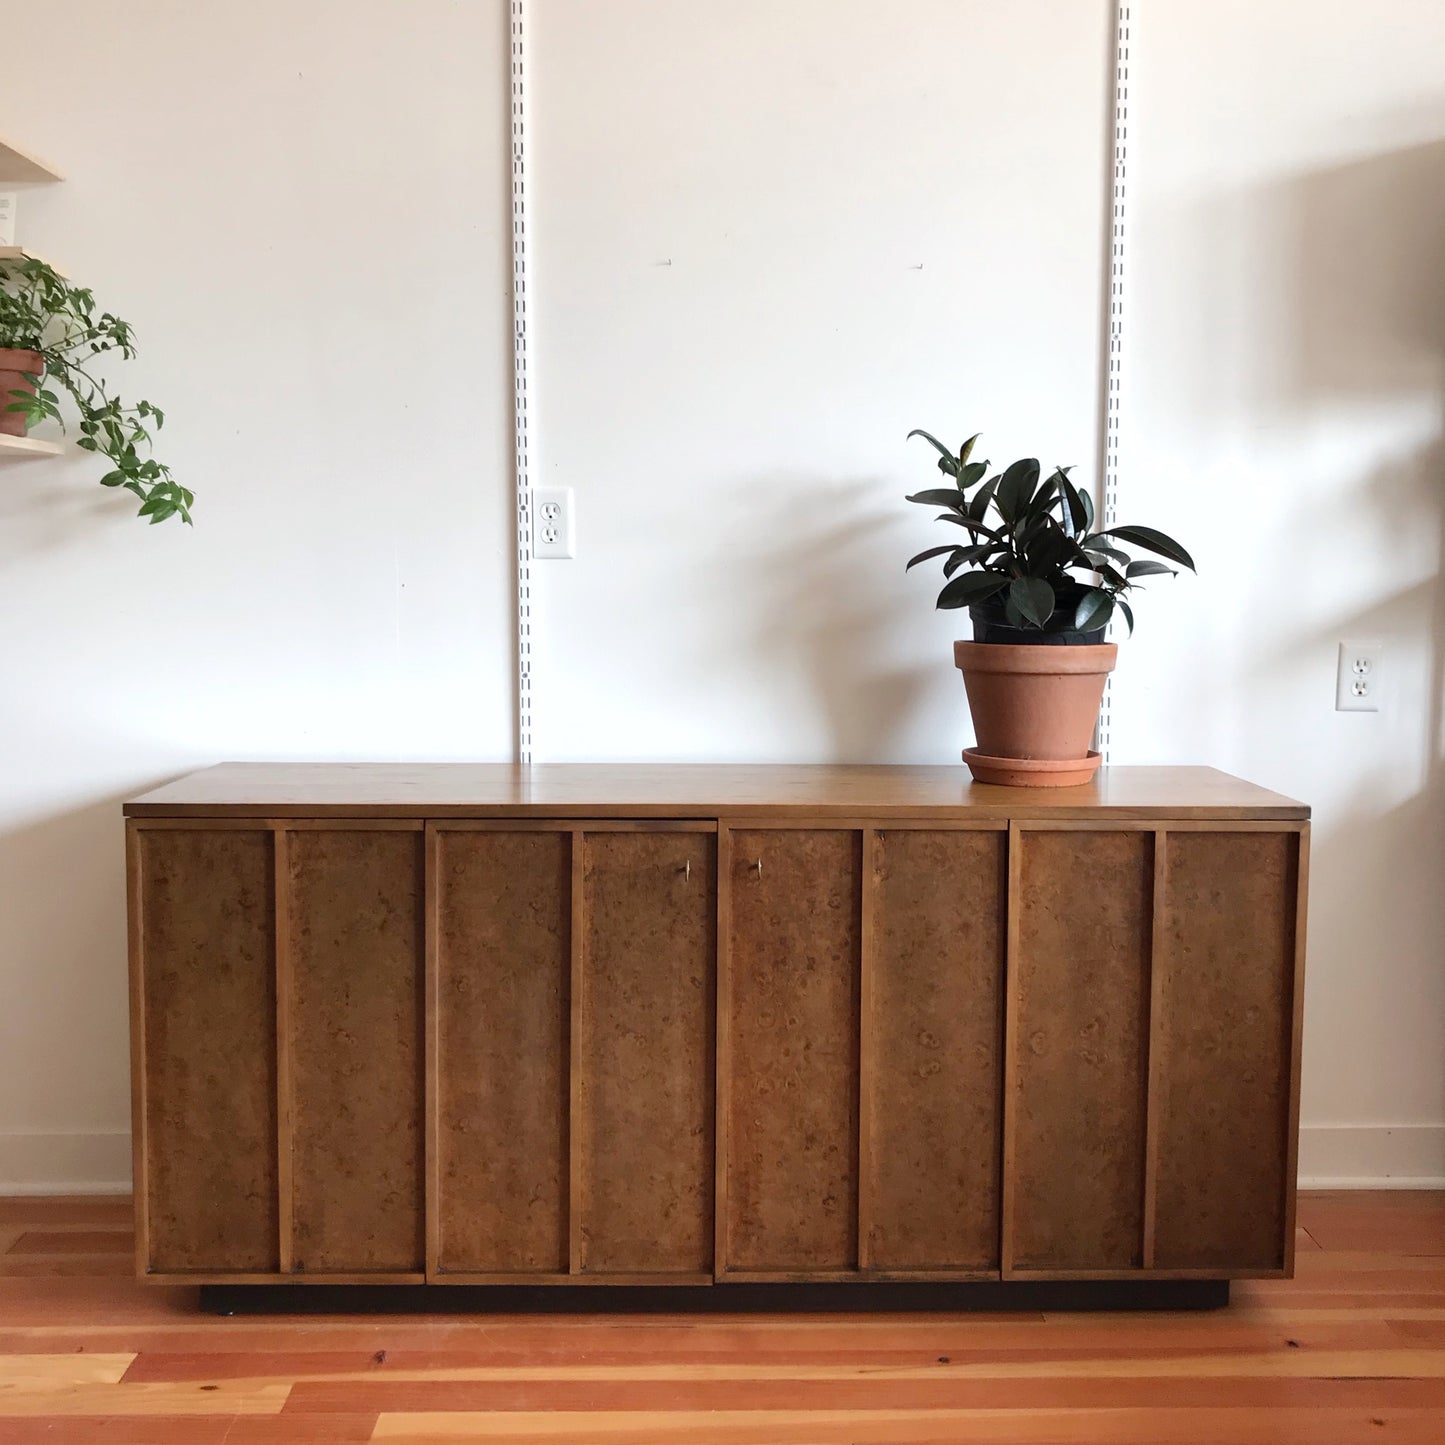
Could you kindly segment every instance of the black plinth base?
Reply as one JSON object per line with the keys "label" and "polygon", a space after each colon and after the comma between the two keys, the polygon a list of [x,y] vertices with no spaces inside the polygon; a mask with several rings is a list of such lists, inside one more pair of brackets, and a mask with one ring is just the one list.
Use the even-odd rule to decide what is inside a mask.
{"label": "black plinth base", "polygon": [[1210,1310],[1228,1305],[1230,1286],[1228,1279],[1186,1280],[995,1281],[932,1283],[719,1284],[707,1286],[344,1285],[304,1284],[203,1285],[200,1289],[201,1309],[217,1314],[322,1313],[577,1313],[608,1314],[646,1313],[930,1311],[940,1312]]}

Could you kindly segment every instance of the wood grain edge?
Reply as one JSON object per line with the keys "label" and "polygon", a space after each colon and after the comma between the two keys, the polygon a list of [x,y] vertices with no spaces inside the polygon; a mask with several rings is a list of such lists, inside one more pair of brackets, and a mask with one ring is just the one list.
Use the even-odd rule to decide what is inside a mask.
{"label": "wood grain edge", "polygon": [[583,1173],[585,1153],[585,1098],[582,1045],[585,1023],[585,834],[580,827],[570,830],[570,960],[568,1062],[569,1086],[568,1139],[568,1255],[570,1276],[580,1276],[586,1269],[583,1223]]}
{"label": "wood grain edge", "polygon": [[856,1241],[857,1267],[861,1272],[871,1268],[872,1205],[876,1190],[874,1150],[874,1088],[875,1060],[874,973],[878,832],[870,826],[860,830],[858,1045],[859,1065],[857,1083],[858,1160]]}
{"label": "wood grain edge", "polygon": [[450,818],[440,812],[436,818],[428,816],[426,826],[435,830],[451,832],[564,832],[579,829],[589,833],[601,832],[688,833],[714,834],[718,827],[716,820],[693,818],[594,818],[585,815],[473,818]]}
{"label": "wood grain edge", "polygon": [[646,1286],[687,1287],[710,1286],[715,1282],[711,1272],[649,1272],[639,1271],[621,1272],[593,1271],[579,1275],[556,1271],[533,1273],[472,1271],[447,1272],[443,1288],[454,1285],[531,1286]]}
{"label": "wood grain edge", "polygon": [[1001,1074],[1002,1114],[1000,1161],[1000,1231],[999,1276],[1004,1279],[1015,1277],[1014,1256],[1014,1225],[1017,1123],[1016,1087],[1021,913],[1020,909],[1022,858],[1021,853],[1022,831],[1018,823],[1011,823],[1008,830],[1007,851],[1007,884],[1005,900],[1005,921],[1004,1054]]}
{"label": "wood grain edge", "polygon": [[717,875],[716,906],[714,1106],[714,1277],[720,1277],[727,1270],[730,1251],[728,1197],[728,1168],[731,1060],[730,1024],[731,1008],[731,929],[732,831],[719,822],[716,855]]}
{"label": "wood grain edge", "polygon": [[440,1275],[440,978],[440,840],[435,829],[428,824],[424,837],[423,872],[423,969],[424,1065],[423,1093],[424,1203],[424,1272],[429,1282]]}
{"label": "wood grain edge", "polygon": [[1014,820],[1034,832],[1147,832],[1161,830],[1172,832],[1249,832],[1272,833],[1295,831],[1308,826],[1307,821],[1290,818],[1275,818],[1268,810],[1239,817],[1239,810],[1198,808],[1183,810],[1178,817],[1157,808],[1144,815],[1121,808],[1110,810],[1105,816],[1095,816],[1082,809],[1075,816],[1032,818],[1021,812]]}
{"label": "wood grain edge", "polygon": [[1137,1267],[1126,1266],[1112,1269],[1078,1269],[1022,1268],[1013,1271],[1008,1278],[1043,1282],[1060,1281],[1125,1281],[1259,1279],[1283,1278],[1283,1271],[1275,1269],[1199,1268],[1165,1268],[1152,1271],[1145,1277]]}
{"label": "wood grain edge", "polygon": [[1153,832],[1153,870],[1149,974],[1148,1015],[1145,1032],[1148,1057],[1144,1104],[1145,1130],[1143,1172],[1141,1267],[1151,1272],[1155,1264],[1158,1179],[1164,1070],[1164,993],[1168,965],[1166,933],[1168,834],[1160,827]]}
{"label": "wood grain edge", "polygon": [[135,1238],[135,1270],[138,1278],[146,1278],[150,1267],[149,1200],[145,1031],[146,1027],[144,991],[142,833],[146,825],[130,818],[125,825],[128,974],[130,1013],[132,1149],[132,1184]]}
{"label": "wood grain edge", "polygon": [[289,825],[275,820],[270,823],[273,855],[273,934],[275,1003],[275,1051],[277,1106],[277,1143],[278,1271],[285,1276],[294,1272],[294,1207],[293,1174],[294,1111],[291,1046],[293,977],[290,932]]}
{"label": "wood grain edge", "polygon": [[1294,1277],[1295,1263],[1298,1184],[1299,1119],[1301,1101],[1302,1039],[1306,961],[1309,867],[1311,826],[1307,823],[1298,830],[1296,860],[1296,893],[1293,992],[1290,1022],[1290,1076],[1284,1182],[1285,1190],[1283,1275],[1288,1278]]}

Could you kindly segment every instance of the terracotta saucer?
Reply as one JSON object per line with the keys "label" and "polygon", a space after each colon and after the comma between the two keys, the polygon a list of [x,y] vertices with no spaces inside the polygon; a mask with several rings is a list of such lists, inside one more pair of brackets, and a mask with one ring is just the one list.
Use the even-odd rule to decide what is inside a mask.
{"label": "terracotta saucer", "polygon": [[1084,759],[1029,759],[992,757],[981,753],[975,748],[965,748],[962,755],[977,782],[1009,786],[1060,787],[1083,785],[1092,780],[1102,760],[1099,752],[1090,750]]}

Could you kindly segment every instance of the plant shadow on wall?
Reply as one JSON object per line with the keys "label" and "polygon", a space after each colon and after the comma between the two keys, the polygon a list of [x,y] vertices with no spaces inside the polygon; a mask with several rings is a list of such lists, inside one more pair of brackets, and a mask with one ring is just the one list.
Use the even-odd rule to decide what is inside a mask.
{"label": "plant shadow on wall", "polygon": [[[895,485],[877,478],[839,482],[810,477],[772,478],[760,486],[739,488],[735,496],[745,515],[770,519],[764,534],[776,540],[775,550],[749,544],[749,574],[740,583],[731,556],[719,555],[719,593],[729,595],[742,607],[746,621],[737,638],[736,668],[790,678],[802,694],[789,703],[810,709],[828,738],[826,754],[807,757],[810,762],[869,763],[901,761],[918,752],[916,739],[946,707],[952,740],[962,722],[957,682],[918,639],[916,600],[900,574]],[[785,706],[776,694],[768,700],[770,709]]]}
{"label": "plant shadow on wall", "polygon": [[[1317,920],[1336,960],[1370,959],[1387,946],[1408,972],[1397,977],[1398,997],[1413,997],[1437,1043],[1445,1033],[1445,1003],[1438,984],[1441,941],[1445,936],[1445,895],[1439,886],[1445,848],[1445,437],[1445,138],[1304,175],[1289,188],[1286,238],[1295,260],[1290,304],[1296,348],[1283,378],[1286,400],[1297,385],[1301,404],[1357,416],[1362,430],[1388,426],[1389,451],[1318,513],[1318,563],[1324,571],[1352,553],[1371,559],[1382,584],[1367,605],[1343,608],[1324,631],[1289,640],[1333,654],[1339,639],[1381,638],[1392,683],[1381,698],[1385,716],[1344,719],[1360,740],[1342,813],[1319,839],[1316,857],[1323,888]],[[1374,1028],[1394,1031],[1387,1001],[1376,999],[1361,1006],[1381,1014]],[[1427,123],[1445,132],[1445,97],[1439,98]],[[1441,1075],[1435,1117],[1445,1105],[1445,1076]]]}
{"label": "plant shadow on wall", "polygon": [[[1244,421],[1243,474],[1227,478],[1236,502],[1254,489],[1255,566],[1237,571],[1239,627],[1253,636],[1202,635],[1194,676],[1199,695],[1183,694],[1180,705],[1241,734],[1237,746],[1269,753],[1277,776],[1318,791],[1311,894],[1310,1037],[1321,1024],[1335,1051],[1350,1050],[1352,1037],[1409,1039],[1378,1088],[1348,1070],[1340,1081],[1312,1083],[1333,1110],[1363,1086],[1378,1119],[1402,1093],[1411,1067],[1433,1070],[1445,1105],[1439,1046],[1445,1023],[1439,963],[1445,908],[1439,873],[1445,857],[1445,451],[1445,138],[1217,195],[1188,214],[1193,273],[1171,278],[1196,309],[1181,316],[1180,345],[1196,355],[1199,393],[1188,402],[1200,434]],[[1338,643],[1379,638],[1388,675],[1380,714],[1331,715]],[[1360,117],[1359,134],[1421,132],[1418,117]],[[1225,708],[1206,689],[1215,672],[1233,673],[1248,704]],[[1425,122],[1445,132],[1444,97]],[[1362,985],[1379,964],[1388,970],[1378,984]]]}

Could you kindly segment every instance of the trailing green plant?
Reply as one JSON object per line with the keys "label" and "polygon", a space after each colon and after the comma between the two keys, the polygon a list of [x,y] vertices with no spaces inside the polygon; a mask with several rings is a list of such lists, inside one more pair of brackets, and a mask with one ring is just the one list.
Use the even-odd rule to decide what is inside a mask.
{"label": "trailing green plant", "polygon": [[966,531],[966,540],[929,548],[910,559],[907,568],[941,555],[946,583],[936,600],[938,609],[974,607],[1017,629],[1093,631],[1105,627],[1117,609],[1133,632],[1134,614],[1125,596],[1143,577],[1174,574],[1174,569],[1153,559],[1133,559],[1122,547],[1138,547],[1193,571],[1194,563],[1188,552],[1172,538],[1148,526],[1124,525],[1095,530],[1095,506],[1088,490],[1070,481],[1071,467],[1058,467],[1042,481],[1039,461],[1025,458],[990,476],[990,463],[970,460],[979,436],[970,437],[956,454],[926,431],[915,429],[908,437],[921,436],[939,452],[937,467],[953,484],[908,495],[909,502],[942,508],[936,519]]}
{"label": "trailing green plant", "polygon": [[50,419],[65,427],[60,392],[67,393],[79,416],[77,447],[108,459],[111,468],[99,479],[103,486],[126,489],[140,499],[139,514],[157,523],[175,515],[190,525],[193,494],[174,480],[168,467],[148,455],[154,431],[164,426],[164,412],[146,400],[128,406],[89,370],[95,359],[113,352],[130,361],[136,354],[131,326],[108,311],[98,312],[91,290],[73,285],[46,263],[34,258],[0,261],[0,347],[35,351],[43,358],[34,393],[16,389],[3,399],[5,411],[24,414],[28,426]]}

